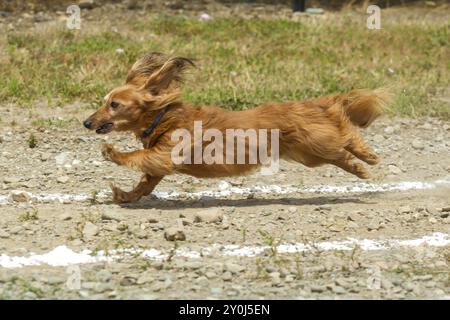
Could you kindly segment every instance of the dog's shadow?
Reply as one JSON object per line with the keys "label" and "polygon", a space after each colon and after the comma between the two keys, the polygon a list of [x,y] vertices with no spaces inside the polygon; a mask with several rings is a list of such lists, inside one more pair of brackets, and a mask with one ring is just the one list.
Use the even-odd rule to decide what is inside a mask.
{"label": "dog's shadow", "polygon": [[121,204],[119,205],[123,208],[132,209],[146,209],[153,208],[158,209],[173,210],[189,208],[229,207],[247,207],[256,206],[279,205],[301,206],[310,205],[341,204],[347,203],[362,204],[370,204],[369,202],[360,200],[359,198],[349,197],[321,196],[319,197],[297,198],[290,197],[284,198],[262,199],[257,198],[247,199],[243,198],[239,199],[221,199],[209,197],[204,197],[197,199],[158,199],[154,197],[146,197],[135,203]]}

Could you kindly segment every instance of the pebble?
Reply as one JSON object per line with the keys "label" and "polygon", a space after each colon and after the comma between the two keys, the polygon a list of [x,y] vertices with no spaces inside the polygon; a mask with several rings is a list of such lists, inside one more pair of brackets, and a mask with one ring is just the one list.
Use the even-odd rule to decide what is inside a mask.
{"label": "pebble", "polygon": [[56,156],[55,157],[55,161],[58,166],[62,166],[69,163],[70,161],[69,157],[69,153],[68,152],[65,152],[61,153]]}
{"label": "pebble", "polygon": [[64,221],[71,220],[72,218],[72,214],[70,213],[64,213],[59,216],[60,220]]}
{"label": "pebble", "polygon": [[325,205],[321,205],[316,208],[316,210],[323,211],[330,211],[332,210],[332,206],[328,204],[323,204]]}
{"label": "pebble", "polygon": [[390,135],[394,133],[395,132],[395,128],[391,126],[389,126],[385,128],[384,131],[385,134]]}
{"label": "pebble", "polygon": [[411,207],[409,206],[402,206],[398,208],[398,212],[402,214],[412,213],[413,211]]}
{"label": "pebble", "polygon": [[290,213],[296,213],[297,212],[297,208],[295,207],[289,207],[288,210]]}
{"label": "pebble", "polygon": [[15,227],[14,227],[10,230],[11,234],[18,234],[22,232],[23,231],[23,227],[21,226],[17,226]]}
{"label": "pebble", "polygon": [[217,208],[213,208],[207,210],[196,213],[194,217],[194,222],[199,222],[216,223],[221,222],[223,219],[223,214],[221,210]]}
{"label": "pebble", "polygon": [[0,230],[0,238],[5,238],[3,239],[8,238],[10,237],[10,234],[7,232],[3,230]]}
{"label": "pebble", "polygon": [[383,135],[377,134],[373,137],[373,141],[378,144],[384,141],[385,139]]}
{"label": "pebble", "polygon": [[402,172],[402,170],[396,166],[394,165],[388,165],[388,169],[390,173],[395,175],[403,173]]}
{"label": "pebble", "polygon": [[211,294],[215,295],[219,295],[222,294],[223,290],[223,289],[218,287],[214,287],[210,289]]}
{"label": "pebble", "polygon": [[61,176],[57,177],[56,181],[59,183],[64,184],[66,183],[71,179],[67,176]]}
{"label": "pebble", "polygon": [[209,281],[207,277],[205,276],[202,276],[198,277],[195,281],[195,283],[203,287],[205,287],[209,286]]}
{"label": "pebble", "polygon": [[12,201],[19,202],[29,202],[31,199],[31,194],[25,191],[19,190],[13,190],[9,193],[9,197]]}
{"label": "pebble", "polygon": [[338,294],[345,294],[346,292],[346,291],[343,287],[339,286],[332,286],[332,292]]}
{"label": "pebble", "polygon": [[326,291],[326,287],[321,285],[311,285],[310,288],[311,292],[318,293],[320,293]]}
{"label": "pebble", "polygon": [[37,295],[34,293],[30,291],[27,291],[24,295],[24,299],[27,300],[33,300],[37,299]]}
{"label": "pebble", "polygon": [[123,286],[128,286],[135,285],[137,283],[137,279],[135,277],[129,276],[124,276],[120,281],[120,285]]}
{"label": "pebble", "polygon": [[103,221],[104,220],[111,220],[119,222],[125,220],[125,216],[123,214],[116,212],[104,212],[101,217]]}
{"label": "pebble", "polygon": [[164,233],[164,238],[169,241],[182,241],[186,240],[186,236],[184,232],[185,231],[181,229],[176,227],[170,227],[172,228],[167,228]]}
{"label": "pebble", "polygon": [[7,184],[14,184],[19,183],[21,179],[17,177],[5,177],[3,180],[4,183]]}
{"label": "pebble", "polygon": [[233,278],[232,273],[230,271],[226,271],[222,276],[222,280],[225,281],[231,281]]}
{"label": "pebble", "polygon": [[147,283],[152,283],[156,280],[155,279],[153,272],[145,272],[139,276],[136,283],[139,285]]}
{"label": "pebble", "polygon": [[233,274],[237,274],[245,270],[245,267],[242,266],[237,264],[231,263],[225,263],[224,268],[225,266],[225,270],[231,272]]}
{"label": "pebble", "polygon": [[110,271],[106,270],[101,270],[97,272],[96,275],[97,280],[101,281],[106,282],[110,281],[112,277],[112,273]]}
{"label": "pebble", "polygon": [[417,150],[422,150],[424,149],[424,145],[422,141],[418,139],[414,139],[412,143],[412,147]]}

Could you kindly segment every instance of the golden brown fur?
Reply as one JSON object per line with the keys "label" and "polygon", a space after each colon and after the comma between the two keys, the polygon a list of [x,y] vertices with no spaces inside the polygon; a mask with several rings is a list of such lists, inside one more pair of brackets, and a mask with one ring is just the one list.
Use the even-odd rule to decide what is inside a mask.
{"label": "golden brown fur", "polygon": [[[111,131],[130,131],[143,141],[144,149],[131,152],[119,152],[110,145],[103,145],[102,152],[104,158],[115,163],[144,173],[140,183],[131,192],[125,192],[112,185],[114,200],[118,202],[132,202],[151,193],[164,176],[176,173],[182,173],[202,178],[241,175],[250,172],[262,164],[174,164],[171,158],[171,151],[178,141],[172,141],[172,134],[176,129],[185,128],[194,136],[194,121],[202,121],[203,129],[216,128],[225,134],[225,129],[280,129],[279,150],[281,159],[298,162],[310,167],[326,164],[333,164],[363,179],[369,178],[369,174],[361,163],[354,162],[355,157],[371,165],[378,163],[379,159],[366,145],[356,127],[366,128],[382,113],[386,105],[388,94],[382,89],[373,90],[363,89],[353,90],[349,93],[324,97],[302,102],[276,103],[268,103],[249,110],[241,111],[229,111],[216,107],[193,107],[181,101],[179,91],[183,71],[193,64],[191,60],[179,57],[171,58],[159,53],[151,53],[135,63],[128,75],[126,84],[111,91],[105,98],[106,105],[88,118],[89,129],[97,129],[97,133],[107,133]],[[158,113],[165,108],[169,109],[152,134],[146,138],[142,138],[142,134],[150,125]],[[269,149],[271,143],[267,142],[263,147]],[[203,142],[203,148],[210,142]],[[191,150],[194,144],[192,139]]]}

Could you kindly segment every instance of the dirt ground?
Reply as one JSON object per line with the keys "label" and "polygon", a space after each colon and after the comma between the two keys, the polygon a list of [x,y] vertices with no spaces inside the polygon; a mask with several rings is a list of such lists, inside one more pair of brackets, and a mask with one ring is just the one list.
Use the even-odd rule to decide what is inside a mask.
{"label": "dirt ground", "polygon": [[[124,188],[130,188],[137,180],[139,175],[102,160],[99,149],[104,140],[114,143],[122,150],[140,148],[132,136],[115,134],[108,136],[95,135],[82,128],[80,121],[91,112],[79,104],[53,110],[38,108],[25,122],[14,106],[1,108],[0,151],[0,253],[0,298],[115,298],[120,299],[209,298],[449,298],[449,244],[393,245],[381,250],[371,250],[362,245],[351,245],[351,250],[327,249],[323,244],[350,238],[385,241],[418,239],[440,232],[447,241],[450,230],[450,123],[434,119],[416,120],[384,117],[363,134],[382,158],[381,164],[371,169],[373,179],[364,183],[332,166],[309,169],[296,164],[282,163],[278,175],[263,176],[259,173],[250,176],[220,180],[200,180],[185,176],[167,176],[157,188],[159,197],[150,196],[135,204],[121,206],[111,203],[107,185],[113,181]],[[44,254],[63,244],[77,253],[89,248],[92,256],[104,252],[115,259],[79,264],[81,286],[74,289],[67,284],[71,269],[66,266],[51,266],[45,263],[33,266],[7,266],[7,257],[29,257],[30,253]],[[256,254],[233,255],[225,252],[230,244],[241,248],[266,247]],[[300,243],[310,245],[309,249],[302,252],[278,253],[277,246]],[[167,241],[164,234],[174,228],[185,235],[185,241]],[[33,119],[52,116],[60,121],[38,127],[30,125]],[[215,223],[199,222],[195,216],[206,212],[220,216]],[[263,193],[250,188],[272,185],[292,189],[285,194],[272,186],[271,192]],[[166,256],[142,256],[139,251],[158,249]],[[22,199],[13,189],[28,192]],[[379,285],[374,287],[368,284],[374,276]],[[30,148],[30,135],[34,136],[36,147]],[[120,249],[136,249],[131,253],[121,253]],[[204,194],[205,190],[216,191],[211,195]],[[241,194],[235,190],[251,189]],[[173,196],[164,199],[165,191]],[[231,193],[216,193],[234,189]],[[330,189],[331,185],[345,188]],[[197,256],[185,252],[198,252]]]}

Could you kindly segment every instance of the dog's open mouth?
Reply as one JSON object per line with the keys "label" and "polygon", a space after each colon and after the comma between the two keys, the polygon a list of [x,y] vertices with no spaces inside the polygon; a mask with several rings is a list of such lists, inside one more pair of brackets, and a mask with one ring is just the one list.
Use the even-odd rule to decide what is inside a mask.
{"label": "dog's open mouth", "polygon": [[100,126],[96,129],[96,133],[99,134],[105,134],[111,131],[113,127],[113,123],[107,123]]}

